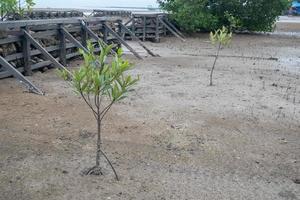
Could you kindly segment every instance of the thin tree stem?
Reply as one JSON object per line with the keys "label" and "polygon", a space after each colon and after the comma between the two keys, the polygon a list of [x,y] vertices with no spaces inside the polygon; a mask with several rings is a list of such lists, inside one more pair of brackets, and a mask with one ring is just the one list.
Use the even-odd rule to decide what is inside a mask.
{"label": "thin tree stem", "polygon": [[92,111],[96,119],[97,119],[97,113],[93,107],[88,101],[82,92],[81,90],[80,92],[79,92],[81,96]]}
{"label": "thin tree stem", "polygon": [[105,158],[109,164],[113,171],[117,181],[119,181],[119,178],[117,173],[111,162],[104,152],[100,149],[100,151]]}
{"label": "thin tree stem", "polygon": [[101,125],[102,119],[101,121],[100,106],[100,99],[99,95],[95,95],[95,102],[97,109],[97,149],[96,162],[96,166],[99,167],[100,167],[100,160],[101,158],[100,159],[101,143],[102,143],[101,136]]}
{"label": "thin tree stem", "polygon": [[101,113],[101,122],[105,116],[112,106],[114,102],[114,101],[110,103]]}
{"label": "thin tree stem", "polygon": [[217,53],[215,57],[214,63],[211,70],[210,77],[210,86],[214,85],[213,84],[213,73],[218,59],[221,47],[221,43],[219,43]]}

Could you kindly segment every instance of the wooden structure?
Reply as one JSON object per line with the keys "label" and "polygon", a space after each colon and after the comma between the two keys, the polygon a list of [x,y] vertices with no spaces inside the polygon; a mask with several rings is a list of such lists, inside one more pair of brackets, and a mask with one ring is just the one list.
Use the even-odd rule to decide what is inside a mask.
{"label": "wooden structure", "polygon": [[[159,42],[161,37],[165,36],[169,33],[173,34],[174,35],[183,41],[185,41],[184,36],[168,19],[166,14],[164,13],[150,13],[147,12],[143,13],[133,13],[131,19],[124,24],[136,37],[143,41],[149,40],[157,42]],[[127,33],[123,33],[123,37],[126,39],[133,39],[132,35]]]}
{"label": "wooden structure", "polygon": [[[97,44],[99,40],[105,44],[109,44],[113,43],[120,46],[122,44],[128,48],[137,58],[142,59],[140,55],[123,40],[121,36],[122,28],[120,20],[111,20],[108,18],[103,17],[101,18],[73,18],[46,20],[38,20],[8,21],[0,23],[0,32],[5,33],[6,34],[0,34],[0,78],[14,76],[27,86],[32,91],[39,94],[43,93],[40,89],[31,83],[22,73],[29,75],[36,69],[43,68],[50,65],[67,70],[65,67],[68,60],[80,55],[78,51],[78,47],[86,51],[86,45],[88,39]],[[99,47],[94,50],[96,51],[100,51]]]}
{"label": "wooden structure", "polygon": [[105,17],[110,16],[125,17],[129,17],[133,14],[132,13],[131,11],[119,10],[93,10],[92,14],[90,14],[94,17]]}
{"label": "wooden structure", "polygon": [[16,13],[11,13],[7,14],[6,19],[6,20],[10,21],[19,20],[30,19],[34,20],[39,19],[49,19],[62,18],[79,17],[83,17],[84,15],[85,14],[81,11],[73,10],[65,10],[61,9],[59,10],[48,9],[50,10],[46,10],[40,9],[42,10],[36,9],[33,10],[29,12],[27,11],[24,12],[22,16],[20,14]]}

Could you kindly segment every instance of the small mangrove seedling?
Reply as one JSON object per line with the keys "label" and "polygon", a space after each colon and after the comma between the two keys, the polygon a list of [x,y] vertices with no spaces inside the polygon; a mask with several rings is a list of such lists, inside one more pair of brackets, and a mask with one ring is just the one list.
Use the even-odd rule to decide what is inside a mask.
{"label": "small mangrove seedling", "polygon": [[112,45],[105,46],[100,44],[99,45],[101,49],[99,55],[94,54],[95,48],[91,42],[88,42],[87,48],[89,52],[80,51],[84,59],[82,66],[78,69],[71,72],[65,71],[59,71],[59,75],[63,77],[65,80],[70,82],[76,93],[80,95],[91,111],[97,123],[97,138],[96,145],[97,143],[96,153],[95,166],[83,171],[83,175],[102,175],[101,158],[103,156],[113,170],[116,179],[119,180],[118,175],[109,158],[103,150],[101,133],[104,118],[111,108],[115,103],[124,99],[131,90],[131,87],[138,82],[139,78],[134,78],[126,72],[133,66],[127,61],[122,59],[122,50],[119,48],[116,54],[108,63],[107,58],[113,47]]}
{"label": "small mangrove seedling", "polygon": [[223,26],[223,28],[210,33],[210,40],[212,44],[217,46],[217,53],[216,53],[214,62],[211,70],[210,77],[210,84],[208,85],[212,86],[213,84],[213,73],[219,56],[220,52],[221,49],[226,46],[230,44],[232,37],[232,32],[227,29],[227,28]]}

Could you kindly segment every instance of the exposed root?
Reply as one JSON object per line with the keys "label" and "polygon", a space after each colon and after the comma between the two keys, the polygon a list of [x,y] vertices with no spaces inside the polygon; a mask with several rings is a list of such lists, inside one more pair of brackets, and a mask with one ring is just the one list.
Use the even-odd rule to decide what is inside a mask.
{"label": "exposed root", "polygon": [[101,167],[97,166],[93,166],[95,167],[89,168],[87,169],[82,172],[82,175],[93,175],[98,176],[103,175]]}

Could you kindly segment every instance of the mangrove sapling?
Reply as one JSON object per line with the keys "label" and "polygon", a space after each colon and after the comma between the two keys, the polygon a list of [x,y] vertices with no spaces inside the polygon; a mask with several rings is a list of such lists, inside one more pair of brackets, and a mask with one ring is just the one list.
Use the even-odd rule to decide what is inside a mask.
{"label": "mangrove sapling", "polygon": [[83,65],[78,69],[72,72],[62,71],[58,72],[64,79],[70,81],[76,93],[80,95],[91,111],[97,122],[97,138],[96,161],[95,166],[83,172],[84,175],[102,175],[101,158],[103,156],[112,169],[117,180],[119,180],[118,176],[114,167],[102,148],[102,140],[101,133],[104,118],[114,104],[119,101],[124,99],[133,85],[137,83],[138,78],[133,78],[124,72],[129,70],[131,66],[129,62],[122,59],[122,51],[120,48],[110,62],[106,62],[107,55],[110,53],[113,47],[112,45],[106,46],[99,44],[101,50],[99,55],[94,54],[95,47],[89,41],[87,46],[88,52],[80,51],[84,59]]}
{"label": "mangrove sapling", "polygon": [[217,46],[217,52],[215,56],[215,59],[211,70],[210,77],[210,84],[208,85],[212,86],[213,84],[213,73],[219,56],[220,52],[221,49],[226,46],[230,44],[232,37],[232,32],[227,29],[224,25],[222,29],[219,29],[214,32],[210,32],[210,40],[212,44]]}

